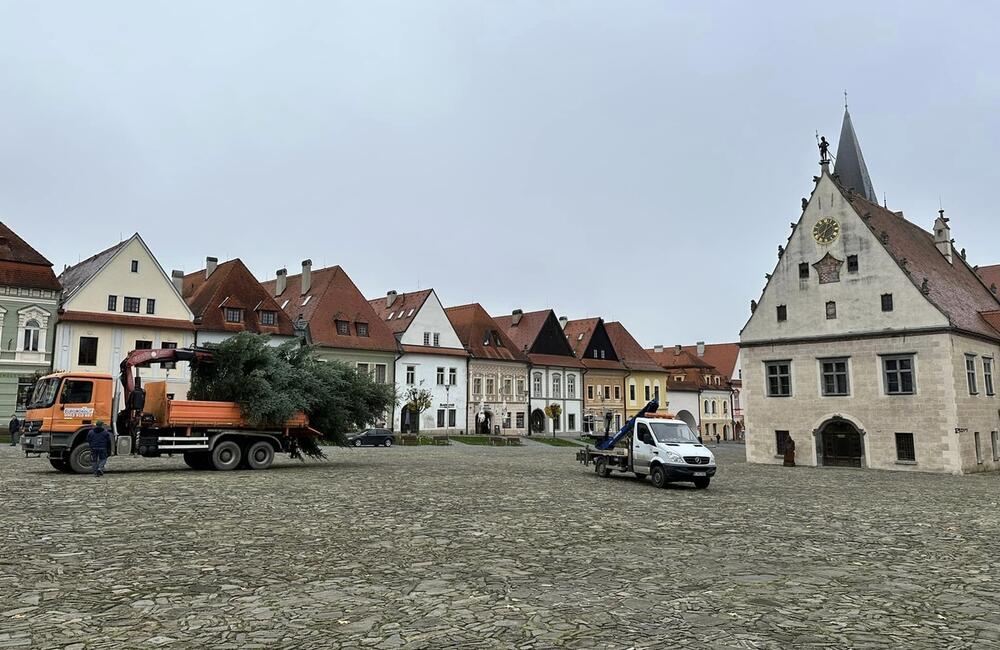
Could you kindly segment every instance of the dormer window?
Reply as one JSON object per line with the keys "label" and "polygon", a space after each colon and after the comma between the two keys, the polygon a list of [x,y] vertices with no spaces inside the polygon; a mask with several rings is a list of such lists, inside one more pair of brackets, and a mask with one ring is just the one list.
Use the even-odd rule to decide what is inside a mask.
{"label": "dormer window", "polygon": [[394,312],[390,312],[386,320],[392,320],[393,316],[394,316]]}
{"label": "dormer window", "polygon": [[227,307],[223,309],[226,323],[239,323],[243,322],[243,309],[237,308]]}
{"label": "dormer window", "polygon": [[336,320],[335,322],[337,334],[340,335],[349,335],[349,325],[348,321],[344,320]]}
{"label": "dormer window", "polygon": [[368,337],[369,335],[368,324],[363,322],[357,322],[356,325],[357,336]]}
{"label": "dormer window", "polygon": [[411,308],[408,313],[407,316],[408,317],[412,317],[413,315],[415,310]]}
{"label": "dormer window", "polygon": [[272,326],[276,325],[277,315],[276,317],[276,312],[268,310],[263,310],[259,312],[259,316],[260,324],[266,326]]}
{"label": "dormer window", "polygon": [[593,351],[593,358],[597,359],[598,357],[598,352],[595,348]]}

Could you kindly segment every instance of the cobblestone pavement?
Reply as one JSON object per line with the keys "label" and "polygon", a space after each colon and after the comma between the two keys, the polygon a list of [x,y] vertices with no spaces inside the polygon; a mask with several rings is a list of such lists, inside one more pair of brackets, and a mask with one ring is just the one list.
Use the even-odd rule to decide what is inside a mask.
{"label": "cobblestone pavement", "polygon": [[664,491],[625,477],[602,479],[573,460],[574,449],[554,447],[453,447],[332,450],[329,463],[303,465],[291,460],[267,472],[194,472],[174,460],[112,459],[105,479],[55,473],[44,459],[25,459],[8,447],[0,450],[0,647],[46,648],[396,648],[601,648],[1000,647],[998,475],[958,477],[855,470],[749,466],[741,461],[742,447],[722,445],[719,476],[705,492],[678,485]]}

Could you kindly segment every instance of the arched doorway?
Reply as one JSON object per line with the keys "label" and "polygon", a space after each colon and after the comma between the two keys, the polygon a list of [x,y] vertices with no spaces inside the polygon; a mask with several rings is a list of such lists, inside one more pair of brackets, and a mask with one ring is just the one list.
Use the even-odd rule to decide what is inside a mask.
{"label": "arched doorway", "polygon": [[545,413],[540,409],[535,409],[531,414],[530,419],[531,431],[535,433],[542,433],[545,429]]}
{"label": "arched doorway", "polygon": [[479,415],[479,429],[478,433],[482,435],[492,435],[493,419],[493,415],[491,411],[485,411]]}
{"label": "arched doorway", "polygon": [[697,433],[697,423],[695,417],[689,411],[685,410],[681,410],[676,414],[676,418],[681,420],[685,422],[693,432]]}
{"label": "arched doorway", "polygon": [[864,448],[861,430],[850,421],[842,418],[835,418],[826,422],[818,429],[817,438],[818,463],[824,466],[863,467]]}

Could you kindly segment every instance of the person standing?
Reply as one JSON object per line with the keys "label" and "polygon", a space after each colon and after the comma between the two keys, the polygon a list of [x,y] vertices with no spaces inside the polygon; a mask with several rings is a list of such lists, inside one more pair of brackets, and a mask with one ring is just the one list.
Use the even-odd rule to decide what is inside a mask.
{"label": "person standing", "polygon": [[788,436],[785,443],[783,458],[783,465],[787,467],[795,467],[795,443],[791,436]]}
{"label": "person standing", "polygon": [[20,420],[17,418],[16,414],[13,414],[9,423],[10,446],[16,446],[18,441],[18,436],[21,426]]}
{"label": "person standing", "polygon": [[92,460],[92,466],[95,477],[103,476],[105,468],[112,445],[112,437],[110,431],[106,430],[104,421],[98,420],[94,428],[89,431],[87,435],[87,443],[90,448]]}

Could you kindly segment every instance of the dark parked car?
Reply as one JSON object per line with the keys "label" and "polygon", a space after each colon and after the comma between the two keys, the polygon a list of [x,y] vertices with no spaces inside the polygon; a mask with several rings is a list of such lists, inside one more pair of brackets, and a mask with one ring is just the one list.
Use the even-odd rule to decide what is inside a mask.
{"label": "dark parked car", "polygon": [[382,428],[376,428],[363,431],[348,438],[348,444],[359,447],[362,446],[380,446],[391,447],[395,441],[393,434],[390,430]]}

